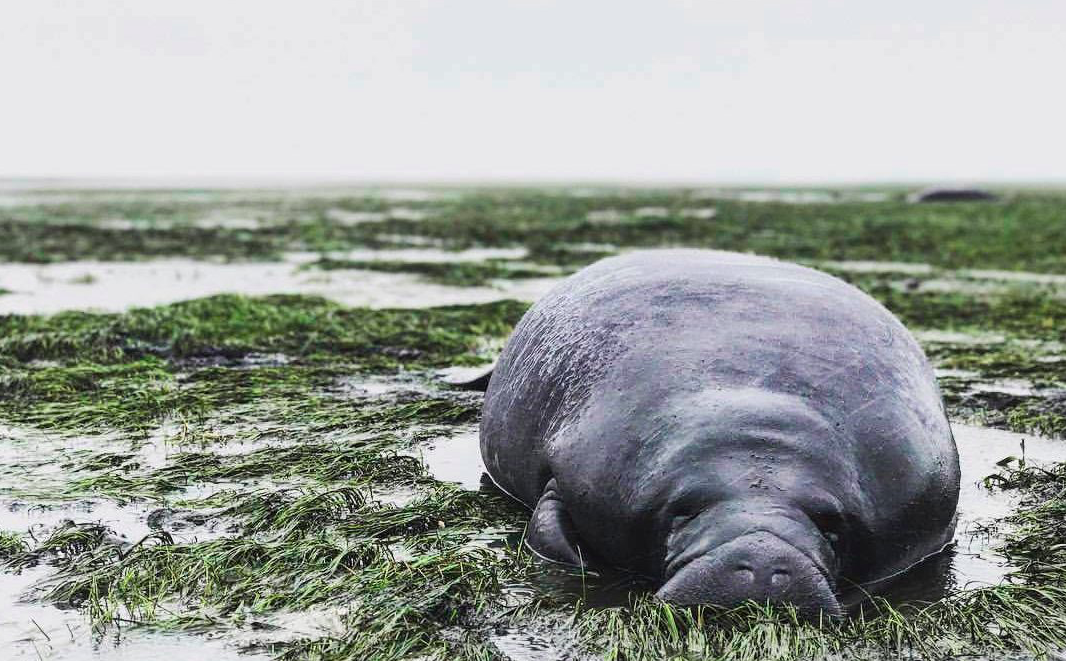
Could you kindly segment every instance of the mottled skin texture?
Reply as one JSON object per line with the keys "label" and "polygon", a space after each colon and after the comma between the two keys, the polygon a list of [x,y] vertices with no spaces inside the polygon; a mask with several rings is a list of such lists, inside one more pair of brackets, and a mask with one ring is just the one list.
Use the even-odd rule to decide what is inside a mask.
{"label": "mottled skin texture", "polygon": [[797,265],[749,255],[699,250],[643,251],[603,260],[568,278],[528,311],[506,345],[489,383],[481,428],[481,449],[488,472],[500,487],[534,510],[527,536],[529,546],[548,558],[571,563],[606,563],[661,580],[660,596],[674,602],[731,604],[747,598],[789,602],[808,610],[840,611],[835,592],[896,574],[944,547],[952,537],[960,480],[957,453],[932,370],[912,335],[878,302],[832,276]]}

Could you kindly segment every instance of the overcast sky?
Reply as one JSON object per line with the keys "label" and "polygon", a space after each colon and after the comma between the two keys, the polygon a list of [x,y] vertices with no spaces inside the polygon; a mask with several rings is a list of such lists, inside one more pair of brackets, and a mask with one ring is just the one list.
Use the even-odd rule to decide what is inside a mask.
{"label": "overcast sky", "polygon": [[197,176],[447,180],[695,180],[713,182],[803,182],[913,180],[1066,180],[1066,0],[925,0],[547,1],[171,0],[1,0],[0,5],[0,176]]}

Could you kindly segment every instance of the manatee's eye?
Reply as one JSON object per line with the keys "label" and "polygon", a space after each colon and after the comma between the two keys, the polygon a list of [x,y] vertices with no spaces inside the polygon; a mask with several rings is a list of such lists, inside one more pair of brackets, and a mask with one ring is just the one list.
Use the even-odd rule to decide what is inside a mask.
{"label": "manatee's eye", "polygon": [[835,510],[818,509],[811,511],[808,515],[832,549],[839,562],[843,549],[843,535],[846,523],[844,516],[839,512]]}
{"label": "manatee's eye", "polygon": [[668,518],[673,529],[679,528],[701,514],[707,508],[706,499],[699,489],[687,489],[674,497],[667,508]]}
{"label": "manatee's eye", "polygon": [[701,509],[694,505],[671,508],[669,518],[672,533],[682,528],[702,513]]}

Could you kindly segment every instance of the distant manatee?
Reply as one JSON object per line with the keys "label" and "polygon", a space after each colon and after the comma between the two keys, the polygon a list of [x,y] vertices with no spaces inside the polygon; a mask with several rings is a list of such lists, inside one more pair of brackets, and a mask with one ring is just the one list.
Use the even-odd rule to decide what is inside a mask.
{"label": "distant manatee", "polygon": [[917,193],[912,197],[912,201],[923,203],[938,202],[990,201],[996,200],[997,196],[990,192],[973,188],[932,188]]}

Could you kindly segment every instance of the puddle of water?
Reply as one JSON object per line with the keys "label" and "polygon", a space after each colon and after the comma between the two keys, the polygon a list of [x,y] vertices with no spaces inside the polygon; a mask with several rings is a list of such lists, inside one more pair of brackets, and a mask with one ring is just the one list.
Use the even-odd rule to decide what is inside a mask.
{"label": "puddle of water", "polygon": [[742,201],[753,202],[781,202],[799,204],[830,203],[836,200],[836,196],[832,193],[821,191],[785,191],[753,190],[751,191],[740,191],[728,196]]}
{"label": "puddle of water", "polygon": [[251,626],[242,627],[233,638],[236,643],[242,646],[279,644],[307,639],[332,638],[343,638],[347,630],[346,620],[349,613],[348,608],[314,608],[302,611],[282,611],[265,616],[252,616],[248,622]]}
{"label": "puddle of water", "polygon": [[913,334],[921,343],[979,345],[1000,344],[1006,342],[1006,336],[993,333],[969,332],[929,329],[924,330],[914,330]]}
{"label": "puddle of water", "polygon": [[492,283],[503,295],[499,297],[531,302],[539,300],[564,279],[560,277],[545,277],[543,278],[532,278],[513,280],[493,280]]}
{"label": "puddle of water", "polygon": [[668,209],[664,207],[654,207],[650,206],[648,207],[640,207],[634,211],[634,215],[639,218],[667,218],[670,214]]}
{"label": "puddle of water", "polygon": [[393,219],[413,221],[418,221],[425,220],[433,215],[429,210],[404,207],[393,207],[388,212],[388,216]]}
{"label": "puddle of water", "polygon": [[591,223],[596,224],[611,224],[623,222],[627,217],[624,213],[616,209],[603,209],[601,210],[592,210],[586,213],[586,220]]}
{"label": "puddle of water", "polygon": [[340,225],[346,226],[350,226],[364,223],[384,221],[388,218],[388,214],[380,211],[356,211],[337,208],[329,208],[325,214],[326,218]]}
{"label": "puddle of water", "polygon": [[[672,214],[667,207],[648,206],[638,208],[630,212],[614,209],[607,209],[593,210],[586,213],[586,221],[595,224],[617,224],[632,219],[667,218]],[[679,210],[678,215],[685,218],[704,219],[710,219],[716,215],[716,210],[712,207],[692,207]]]}
{"label": "puddle of water", "polygon": [[514,661],[538,661],[544,659],[566,659],[568,655],[549,638],[530,631],[506,630],[504,633],[490,636],[489,640],[505,658]]}
{"label": "puddle of water", "polygon": [[118,436],[111,434],[102,434],[97,436],[67,437],[51,434],[40,430],[0,424],[0,498],[15,494],[30,492],[37,493],[46,493],[50,490],[57,490],[67,483],[61,465],[80,451],[105,448],[133,450],[128,442],[124,444]]}
{"label": "puddle of water", "polygon": [[1023,379],[1004,379],[996,381],[972,384],[972,392],[979,393],[997,393],[1017,396],[1022,397],[1034,396],[1038,392],[1030,380]]}
{"label": "puddle of water", "polygon": [[384,490],[380,489],[372,490],[370,499],[383,505],[391,505],[397,507],[404,507],[408,505],[421,497],[422,493],[416,488],[411,486],[401,486]]}
{"label": "puddle of water", "polygon": [[401,188],[331,185],[307,185],[249,180],[211,181],[168,178],[154,181],[139,180],[79,180],[73,179],[51,180],[0,180],[0,206],[14,206],[87,202],[127,203],[144,200],[159,201],[210,201],[220,204],[251,201],[267,203],[321,199],[369,198],[401,203],[421,203],[444,200],[456,200],[464,194],[463,190],[439,188]]}
{"label": "puddle of water", "polygon": [[970,370],[947,368],[935,368],[935,374],[937,378],[939,378],[977,379],[981,376],[979,372]]}
{"label": "puddle of water", "polygon": [[979,526],[1010,514],[1017,500],[1012,492],[990,491],[981,485],[983,478],[998,471],[996,463],[1008,456],[1022,456],[1024,442],[1024,454],[1028,462],[1066,462],[1066,442],[1050,440],[1036,436],[966,425],[952,425],[959,452],[962,473],[958,522],[955,540],[957,544],[952,570],[955,576],[955,584],[961,587],[999,583],[1010,569],[1002,557],[991,549],[1000,540],[983,535],[973,536]]}
{"label": "puddle of water", "polygon": [[407,202],[426,202],[438,200],[451,200],[458,199],[461,195],[460,191],[435,189],[403,188],[390,188],[388,189],[374,189],[372,193],[374,197],[379,197],[390,201]]}
{"label": "puddle of water", "polygon": [[485,469],[481,457],[479,436],[477,426],[469,426],[451,436],[435,439],[414,449],[411,454],[420,457],[427,467],[431,476],[440,481],[459,483],[464,489],[475,491],[480,490]]}
{"label": "puddle of water", "polygon": [[919,281],[892,282],[889,286],[898,291],[924,293],[960,293],[972,295],[984,295],[1004,293],[1010,289],[1004,284],[986,281],[944,278],[932,278]]}
{"label": "puddle of water", "polygon": [[[213,209],[204,216],[193,221],[194,226],[205,229],[216,229],[214,228],[257,230],[265,224],[257,217],[250,216],[248,208],[239,208],[229,209],[223,208],[221,209]],[[261,215],[269,215],[270,211],[264,210]]]}
{"label": "puddle of water", "polygon": [[420,248],[375,250],[357,249],[347,251],[326,253],[328,257],[336,259],[346,259],[356,261],[386,261],[448,263],[476,263],[494,259],[507,260],[518,260],[528,257],[528,249],[521,247],[515,248],[474,248],[457,251],[450,251],[437,248]]}
{"label": "puddle of water", "polygon": [[698,193],[695,197],[706,199],[729,199],[750,202],[764,203],[773,202],[795,204],[824,204],[846,202],[882,202],[890,199],[891,194],[881,191],[864,191],[842,190],[831,191],[821,190],[786,190],[764,189],[709,189]]}
{"label": "puddle of water", "polygon": [[442,246],[446,243],[441,239],[425,236],[402,234],[397,234],[381,233],[374,236],[375,240],[379,241],[386,244],[405,245],[421,247],[438,247]]}
{"label": "puddle of water", "polygon": [[394,207],[384,211],[370,211],[350,210],[334,207],[325,212],[326,218],[341,225],[349,226],[372,222],[378,222],[390,219],[417,221],[425,220],[431,216],[430,211],[406,207]]}
{"label": "puddle of water", "polygon": [[[68,262],[45,265],[7,264],[0,268],[0,286],[12,292],[0,297],[0,314],[46,314],[76,309],[118,312],[132,308],[158,305],[225,293],[235,293],[256,296],[283,293],[317,295],[351,306],[379,308],[396,307],[414,308],[447,305],[484,303],[509,298],[531,301],[537,299],[558,282],[559,278],[495,281],[491,287],[455,287],[426,282],[416,274],[353,270],[320,272],[302,271],[293,263],[216,263],[187,260],[157,260],[145,262]],[[375,253],[379,259],[393,258],[387,253]]]}
{"label": "puddle of water", "polygon": [[603,252],[607,253],[618,252],[624,250],[634,250],[638,248],[623,248],[617,245],[608,243],[582,242],[574,243],[556,244],[556,247],[561,250],[579,252]]}
{"label": "puddle of water", "polygon": [[[165,466],[170,455],[199,448],[182,447],[178,442],[180,426],[174,423],[165,423],[145,439],[133,441],[117,436],[73,437],[49,435],[38,431],[5,426],[0,429],[0,466],[4,467],[3,486],[0,490],[0,529],[31,534],[38,539],[46,537],[51,530],[67,521],[100,524],[109,528],[125,543],[133,543],[160,529],[166,530],[180,543],[213,539],[231,534],[228,523],[211,517],[190,521],[180,517],[159,517],[169,507],[161,500],[133,500],[124,504],[102,497],[63,494],[72,476],[62,465],[75,461],[87,450],[95,452],[118,452],[131,455],[129,461],[138,465],[137,472],[141,473]],[[168,496],[168,501],[208,497],[223,490],[263,483],[263,480],[194,483]],[[211,444],[212,452],[224,456],[279,445],[267,434],[256,437],[228,439],[229,443]]]}
{"label": "puddle of water", "polygon": [[680,210],[680,216],[684,218],[688,218],[705,220],[713,218],[717,214],[717,210],[712,207],[698,207],[696,208],[685,208]]}
{"label": "puddle of water", "polygon": [[425,392],[420,384],[399,382],[395,380],[378,380],[360,379],[346,377],[338,380],[337,385],[343,394],[350,397],[363,398],[375,398],[400,392]]}
{"label": "puddle of water", "polygon": [[978,279],[995,280],[1014,282],[1038,284],[1066,285],[1066,274],[1053,274],[1016,271],[969,269],[957,272],[960,276]]}
{"label": "puddle of water", "polygon": [[848,261],[826,261],[816,262],[814,266],[820,266],[830,269],[858,273],[898,273],[914,275],[920,275],[933,273],[933,266],[923,263],[917,263],[882,261],[872,261],[850,260]]}
{"label": "puddle of water", "polygon": [[35,585],[44,579],[50,570],[46,568],[33,568],[18,573],[0,573],[0,646],[4,659],[26,659],[54,661],[200,661],[205,658],[223,661],[266,659],[271,657],[261,653],[244,653],[232,645],[219,639],[191,634],[161,632],[145,629],[130,628],[111,630],[103,635],[93,633],[82,613],[76,610],[60,608],[34,601],[39,591]]}

